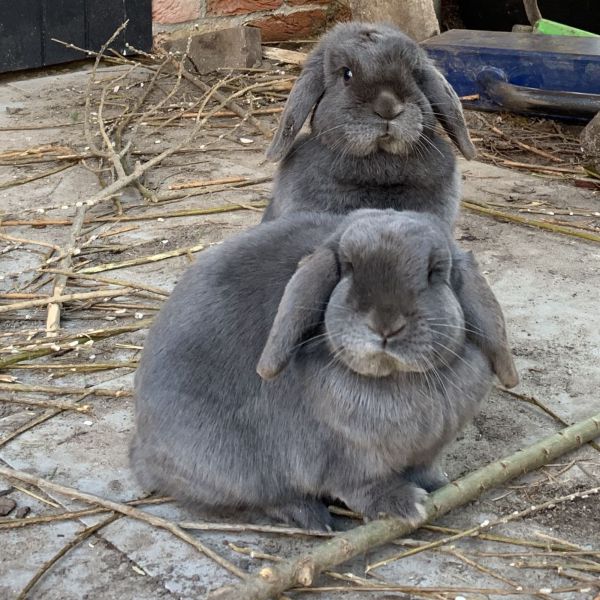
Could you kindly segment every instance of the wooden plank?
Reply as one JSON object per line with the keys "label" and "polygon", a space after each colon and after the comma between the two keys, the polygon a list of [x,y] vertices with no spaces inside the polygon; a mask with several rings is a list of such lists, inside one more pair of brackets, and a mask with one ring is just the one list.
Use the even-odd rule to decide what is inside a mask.
{"label": "wooden plank", "polygon": [[0,3],[0,72],[4,72],[26,68],[41,66],[43,59],[41,37],[41,8],[39,0],[17,0],[13,1],[3,0]]}
{"label": "wooden plank", "polygon": [[[86,4],[87,48],[98,50],[111,36],[115,31],[119,25],[123,23],[127,18],[124,0],[87,0]],[[114,42],[113,47],[120,49],[125,48],[125,37],[122,32]]]}
{"label": "wooden plank", "polygon": [[450,45],[481,49],[495,50],[500,54],[513,53],[517,51],[532,53],[548,53],[578,56],[600,56],[600,39],[572,36],[556,36],[534,35],[530,33],[500,32],[454,29],[444,33],[423,43],[428,48],[446,47]]}
{"label": "wooden plank", "polygon": [[98,50],[122,23],[129,19],[128,27],[114,42],[113,47],[121,52],[125,51],[127,42],[136,48],[145,51],[150,51],[152,43],[151,0],[86,0],[87,10],[87,28],[88,42],[87,47]]}
{"label": "wooden plank", "polygon": [[42,0],[42,12],[43,31],[42,35],[43,51],[43,64],[50,65],[73,60],[79,60],[85,57],[79,52],[65,47],[51,40],[55,38],[84,48],[86,43],[85,32],[85,0]]}
{"label": "wooden plank", "polygon": [[129,44],[138,49],[148,52],[152,49],[152,0],[125,0],[126,17],[130,19],[130,23],[125,33],[125,38]]}
{"label": "wooden plank", "polygon": [[85,58],[82,53],[52,42],[53,38],[97,51],[123,22],[129,18],[128,29],[114,42],[113,47],[120,52],[126,52],[126,42],[143,51],[150,51],[152,44],[151,0],[0,0],[0,73],[50,65]]}

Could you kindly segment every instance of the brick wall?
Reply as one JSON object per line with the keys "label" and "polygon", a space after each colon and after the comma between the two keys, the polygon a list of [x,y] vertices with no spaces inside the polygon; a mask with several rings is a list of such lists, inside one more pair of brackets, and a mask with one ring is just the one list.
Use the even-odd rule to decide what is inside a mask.
{"label": "brick wall", "polygon": [[153,0],[153,17],[155,34],[181,29],[189,29],[190,25],[201,31],[207,31],[246,24],[258,27],[262,30],[262,40],[269,41],[305,38],[323,30],[330,19],[348,18],[349,12],[343,0]]}

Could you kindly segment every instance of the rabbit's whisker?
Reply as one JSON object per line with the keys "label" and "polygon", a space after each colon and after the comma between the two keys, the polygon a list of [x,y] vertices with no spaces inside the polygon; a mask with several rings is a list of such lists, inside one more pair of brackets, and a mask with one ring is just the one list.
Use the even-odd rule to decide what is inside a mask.
{"label": "rabbit's whisker", "polygon": [[480,375],[476,369],[468,362],[461,356],[455,352],[450,348],[440,342],[434,341],[433,344],[438,346],[445,350],[454,356],[459,360],[473,372],[478,378]]}
{"label": "rabbit's whisker", "polygon": [[428,370],[421,373],[422,377],[424,379],[427,389],[430,399],[434,397],[434,388],[429,371],[430,369],[429,365],[433,366],[430,360],[424,355],[426,354],[422,354],[417,358],[423,360],[428,368]]}
{"label": "rabbit's whisker", "polygon": [[447,114],[443,114],[439,112],[431,110],[432,114],[437,118],[441,118],[448,122],[451,122],[458,125],[462,125],[462,121],[461,119],[457,117],[453,117]]}
{"label": "rabbit's whisker", "polygon": [[323,136],[324,135],[334,130],[345,126],[345,124],[340,124],[327,129],[322,131],[317,134],[311,134],[306,140],[291,151],[287,156],[290,157],[296,152],[298,151],[308,143]]}
{"label": "rabbit's whisker", "polygon": [[436,328],[439,327],[450,328],[458,330],[462,330],[466,332],[475,334],[484,335],[484,332],[479,328],[475,328],[475,329],[464,326],[453,325],[446,323],[444,318],[426,318],[425,320],[433,323]]}
{"label": "rabbit's whisker", "polygon": [[435,378],[440,385],[445,398],[449,398],[448,390],[444,382],[452,383],[447,377],[443,377],[442,375],[435,366],[432,361],[428,359],[428,361],[431,365],[431,369],[430,371],[431,375]]}
{"label": "rabbit's whisker", "polygon": [[[451,375],[457,376],[456,370],[448,363],[440,353],[433,349],[433,353],[437,360],[443,365],[445,370],[449,371]],[[450,377],[438,369],[435,369],[436,373],[439,377],[443,377],[445,381],[451,385],[458,391],[462,393],[461,388],[456,383],[452,381]]]}
{"label": "rabbit's whisker", "polygon": [[425,142],[431,149],[436,151],[442,158],[444,157],[443,153],[440,150],[431,140],[429,140],[427,136],[422,135],[418,138],[418,142],[416,143],[421,143]]}
{"label": "rabbit's whisker", "polygon": [[450,329],[459,331],[463,331],[466,333],[477,335],[483,335],[483,332],[480,330],[472,329],[467,327],[457,326],[441,323],[433,323],[433,327],[436,329],[439,328]]}

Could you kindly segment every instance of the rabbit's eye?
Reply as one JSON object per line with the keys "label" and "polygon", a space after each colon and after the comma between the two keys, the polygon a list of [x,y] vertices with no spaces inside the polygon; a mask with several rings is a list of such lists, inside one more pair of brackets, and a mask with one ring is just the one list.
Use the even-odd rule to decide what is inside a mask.
{"label": "rabbit's eye", "polygon": [[352,79],[353,75],[352,71],[349,68],[345,67],[344,67],[342,71],[343,74],[343,78],[345,82],[349,82]]}

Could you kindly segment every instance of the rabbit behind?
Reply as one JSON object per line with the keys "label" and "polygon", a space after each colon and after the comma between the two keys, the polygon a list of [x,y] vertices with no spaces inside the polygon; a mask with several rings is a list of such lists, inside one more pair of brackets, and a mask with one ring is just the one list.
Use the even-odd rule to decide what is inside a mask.
{"label": "rabbit behind", "polygon": [[[276,175],[272,199],[262,220],[271,220],[292,211],[321,211],[344,213],[361,208],[390,208],[433,213],[452,226],[458,211],[460,180],[451,146],[436,131],[438,120],[465,157],[473,158],[475,150],[470,140],[459,99],[451,87],[417,44],[393,26],[353,22],[339,24],[326,34],[308,58],[290,94],[273,141],[267,152],[268,159],[281,161]],[[311,111],[310,132],[296,137]]]}
{"label": "rabbit behind", "polygon": [[[312,529],[331,525],[325,499],[336,498],[368,516],[390,513],[412,521],[420,518],[425,491],[441,484],[434,462],[439,453],[476,410],[488,390],[492,375],[489,359],[473,344],[465,340],[463,310],[451,286],[454,245],[437,218],[406,212],[364,210],[345,217],[322,214],[298,214],[261,225],[203,253],[178,284],[151,329],[136,377],[136,431],[131,450],[132,466],[143,486],[210,509],[263,509],[269,516]],[[490,321],[493,330],[485,332],[499,354],[511,364],[500,314]],[[460,260],[456,264],[465,271],[459,288],[467,290],[474,280],[468,272],[474,265]]]}

